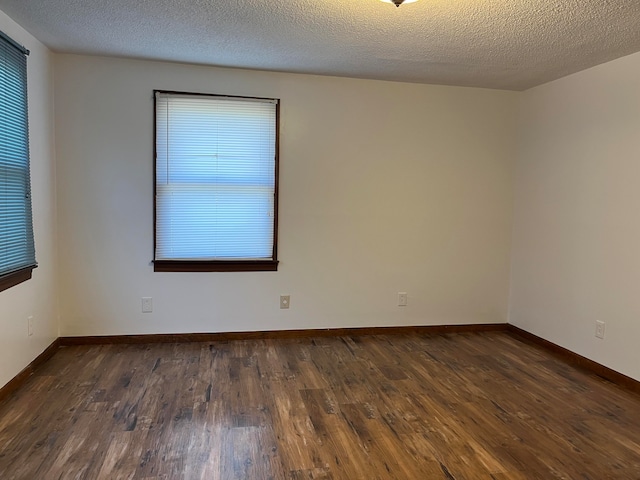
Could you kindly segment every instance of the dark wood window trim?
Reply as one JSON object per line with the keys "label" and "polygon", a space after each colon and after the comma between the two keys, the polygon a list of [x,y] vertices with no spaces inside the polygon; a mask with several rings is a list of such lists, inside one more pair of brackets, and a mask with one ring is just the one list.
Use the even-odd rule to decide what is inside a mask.
{"label": "dark wood window trim", "polygon": [[36,266],[33,232],[33,224],[29,167],[28,94],[28,73],[27,62],[28,50],[0,31],[0,64],[2,64],[2,76],[6,76],[7,82],[3,81],[0,90],[0,110],[9,114],[0,114],[0,130],[2,130],[3,150],[9,155],[0,162],[0,172],[12,171],[0,192],[0,201],[3,205],[3,212],[8,220],[3,227],[1,242],[7,242],[0,258],[0,292],[15,286],[32,278],[32,271]]}
{"label": "dark wood window trim", "polygon": [[38,267],[35,265],[1,276],[0,277],[0,292],[8,289],[32,278],[32,270]]}
{"label": "dark wood window trim", "polygon": [[179,260],[153,260],[154,272],[229,272],[278,271],[278,234],[279,200],[279,160],[280,138],[280,100],[273,98],[225,95],[164,90],[154,90],[154,133],[153,137],[154,145],[154,256],[155,259],[157,210],[156,173],[157,151],[157,133],[156,129],[157,111],[156,103],[158,94],[169,94],[214,97],[241,98],[259,100],[275,100],[276,115],[275,124],[275,169],[273,252],[271,260],[245,260],[241,261],[207,260],[195,260],[191,261]]}
{"label": "dark wood window trim", "polygon": [[278,260],[258,261],[201,261],[197,260],[193,261],[182,261],[156,260],[154,263],[154,272],[233,272],[256,271],[277,271],[278,264]]}

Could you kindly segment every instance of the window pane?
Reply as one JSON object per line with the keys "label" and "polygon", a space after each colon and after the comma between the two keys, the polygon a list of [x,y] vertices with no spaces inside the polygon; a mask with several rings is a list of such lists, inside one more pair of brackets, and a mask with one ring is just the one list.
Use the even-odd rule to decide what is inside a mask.
{"label": "window pane", "polygon": [[157,93],[156,101],[156,260],[274,260],[276,140],[277,105],[275,101],[209,96]]}
{"label": "window pane", "polygon": [[0,277],[31,267],[36,267],[33,235],[30,187],[27,100],[27,77],[26,52],[0,33]]}

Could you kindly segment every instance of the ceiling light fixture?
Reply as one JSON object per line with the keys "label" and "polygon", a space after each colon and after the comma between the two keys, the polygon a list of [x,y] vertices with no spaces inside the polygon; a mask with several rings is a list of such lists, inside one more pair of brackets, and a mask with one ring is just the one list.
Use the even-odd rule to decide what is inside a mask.
{"label": "ceiling light fixture", "polygon": [[387,3],[392,3],[397,7],[398,7],[403,4],[416,2],[418,0],[380,0]]}

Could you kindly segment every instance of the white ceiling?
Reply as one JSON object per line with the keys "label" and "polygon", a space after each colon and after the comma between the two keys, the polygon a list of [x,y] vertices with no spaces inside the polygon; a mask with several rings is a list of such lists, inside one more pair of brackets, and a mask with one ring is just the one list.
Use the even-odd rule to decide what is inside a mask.
{"label": "white ceiling", "polygon": [[522,90],[640,50],[640,0],[423,0],[398,7],[376,0],[0,0],[0,8],[54,51],[165,60],[190,63],[414,82]]}

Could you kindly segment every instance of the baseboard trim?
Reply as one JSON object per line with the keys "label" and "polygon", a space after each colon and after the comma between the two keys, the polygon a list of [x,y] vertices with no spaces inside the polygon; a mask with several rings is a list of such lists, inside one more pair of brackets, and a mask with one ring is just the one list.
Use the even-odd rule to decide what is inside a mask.
{"label": "baseboard trim", "polygon": [[60,344],[64,346],[87,345],[168,343],[212,342],[217,341],[306,338],[313,337],[329,337],[359,335],[391,335],[412,334],[433,335],[449,333],[468,333],[507,330],[507,324],[467,324],[463,325],[417,326],[371,327],[314,329],[238,332],[168,334],[124,335],[96,336],[60,337]]}
{"label": "baseboard trim", "polygon": [[8,382],[7,384],[0,388],[0,403],[23,385],[26,381],[35,371],[52,357],[61,345],[60,338],[57,338],[39,355],[26,367]]}
{"label": "baseboard trim", "polygon": [[634,379],[596,362],[549,341],[537,336],[511,324],[507,324],[507,331],[512,334],[529,343],[540,347],[562,359],[564,361],[585,371],[587,371],[607,380],[625,389],[632,391],[636,393],[640,393],[640,382]]}

